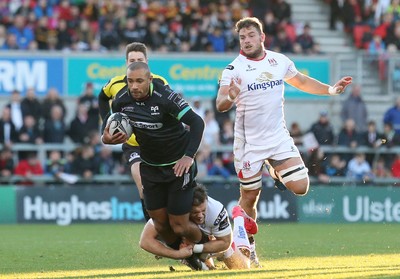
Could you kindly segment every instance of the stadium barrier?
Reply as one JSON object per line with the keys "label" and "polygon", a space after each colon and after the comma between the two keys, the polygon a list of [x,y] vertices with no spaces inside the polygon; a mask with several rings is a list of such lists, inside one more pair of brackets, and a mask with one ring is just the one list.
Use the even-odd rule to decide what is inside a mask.
{"label": "stadium barrier", "polygon": [[[376,148],[371,148],[363,146],[355,148],[351,148],[342,146],[333,146],[327,145],[319,148],[326,154],[354,154],[359,153],[372,154],[376,158],[384,154],[400,154],[400,147],[394,147],[388,148],[384,146]],[[69,143],[67,144],[44,144],[40,145],[30,144],[14,144],[12,147],[13,152],[17,153],[21,151],[28,151],[37,152],[40,161],[45,162],[49,151],[54,150],[59,150],[65,153],[71,152],[81,145]],[[129,175],[95,175],[89,180],[81,178],[77,181],[77,185],[83,184],[106,185],[132,184],[133,182]],[[69,185],[65,182],[61,181],[50,175],[32,176],[30,180],[37,185]],[[235,175],[226,179],[220,176],[209,176],[201,178],[200,180],[207,183],[211,182],[224,183],[238,183]],[[368,183],[381,186],[394,185],[399,185],[399,178],[375,178]],[[330,177],[329,185],[352,185],[358,182],[346,177]],[[10,177],[0,177],[0,185],[11,185],[18,184],[27,178],[14,175]],[[232,152],[232,145],[211,145],[211,153],[226,152]],[[120,153],[123,151],[120,145],[111,146],[113,152]],[[299,147],[301,154],[309,152],[303,147]],[[312,183],[319,183],[315,177],[310,177]],[[15,154],[15,161],[18,161],[17,154]],[[265,183],[269,183],[268,178],[265,178]],[[1,144],[0,148],[4,148]]]}

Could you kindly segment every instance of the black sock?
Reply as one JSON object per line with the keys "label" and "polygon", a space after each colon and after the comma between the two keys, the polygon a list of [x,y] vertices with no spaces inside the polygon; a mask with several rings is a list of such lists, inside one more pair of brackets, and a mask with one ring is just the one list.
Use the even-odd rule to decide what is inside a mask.
{"label": "black sock", "polygon": [[249,243],[252,244],[255,242],[254,238],[255,237],[251,236],[249,238],[248,236]]}
{"label": "black sock", "polygon": [[147,211],[145,206],[144,199],[141,199],[142,209],[143,214],[146,221],[147,222],[150,218],[150,217]]}

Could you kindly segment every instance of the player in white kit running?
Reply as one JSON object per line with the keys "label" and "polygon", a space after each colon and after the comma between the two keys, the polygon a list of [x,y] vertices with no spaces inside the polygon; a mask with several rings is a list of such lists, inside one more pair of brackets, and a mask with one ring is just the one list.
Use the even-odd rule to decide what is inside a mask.
{"label": "player in white kit running", "polygon": [[236,59],[223,70],[216,102],[217,110],[221,112],[227,111],[236,105],[235,136],[234,144],[235,166],[241,186],[239,204],[252,219],[257,219],[257,212],[256,208],[262,185],[262,168],[266,162],[277,187],[282,189],[287,188],[297,195],[304,195],[308,192],[309,182],[308,171],[301,158],[298,150],[288,132],[284,118],[284,82],[310,94],[323,95],[338,95],[344,92],[345,88],[352,82],[352,77],[344,77],[331,86],[301,73],[297,70],[293,62],[285,55],[264,49],[265,35],[262,28],[262,23],[255,17],[246,17],[236,22],[236,30],[239,35],[240,53]]}

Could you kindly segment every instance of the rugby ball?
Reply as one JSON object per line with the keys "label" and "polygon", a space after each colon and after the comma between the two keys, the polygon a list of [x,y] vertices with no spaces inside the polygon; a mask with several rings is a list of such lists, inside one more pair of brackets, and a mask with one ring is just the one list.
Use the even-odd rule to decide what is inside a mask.
{"label": "rugby ball", "polygon": [[111,114],[107,121],[107,126],[109,126],[109,132],[112,136],[113,135],[119,132],[125,133],[129,138],[133,133],[129,118],[126,114],[120,112],[116,112],[116,113]]}

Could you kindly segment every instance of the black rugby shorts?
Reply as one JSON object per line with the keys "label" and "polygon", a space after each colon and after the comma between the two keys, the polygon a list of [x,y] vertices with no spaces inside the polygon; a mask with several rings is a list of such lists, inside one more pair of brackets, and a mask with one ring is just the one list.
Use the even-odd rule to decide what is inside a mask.
{"label": "black rugby shorts", "polygon": [[172,168],[174,165],[162,166],[152,166],[142,162],[140,165],[140,170],[142,181],[145,205],[147,210],[155,210],[163,208],[167,208],[167,213],[174,215],[182,215],[190,213],[193,201],[193,188],[196,184],[194,180],[197,174],[197,167],[195,161],[188,173],[180,177],[176,177]]}

